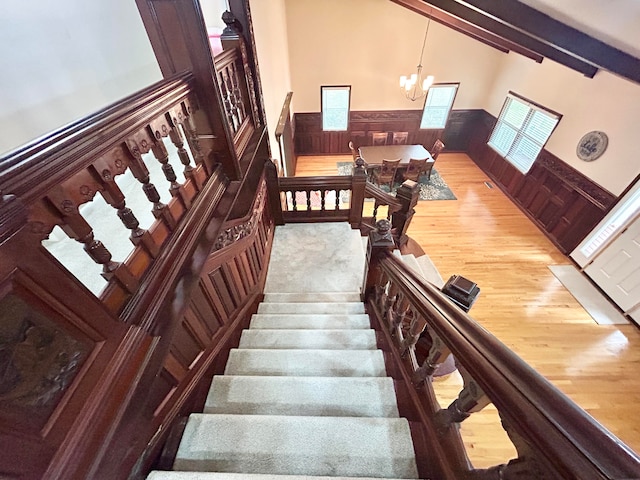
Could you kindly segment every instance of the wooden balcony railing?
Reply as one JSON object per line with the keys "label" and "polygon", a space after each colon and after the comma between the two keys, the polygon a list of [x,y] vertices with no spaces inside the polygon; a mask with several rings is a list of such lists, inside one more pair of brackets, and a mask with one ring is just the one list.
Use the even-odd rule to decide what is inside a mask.
{"label": "wooden balcony railing", "polygon": [[[408,385],[413,385],[410,395],[432,446],[436,446],[442,478],[496,480],[507,478],[592,479],[623,479],[640,478],[640,458],[631,450],[452,302],[438,289],[406,267],[390,250],[395,248],[388,222],[381,221],[370,237],[368,256],[370,261],[365,286],[365,293],[369,312],[375,317],[390,344],[394,345],[393,354],[402,371],[402,376]],[[466,456],[457,425],[492,402],[499,413],[503,425],[519,456],[505,464],[482,470],[473,470]],[[442,409],[434,394],[431,380],[435,369],[451,352],[465,384],[457,399]],[[421,365],[416,357],[415,345],[422,334],[430,338],[431,350]]]}
{"label": "wooden balcony railing", "polygon": [[[418,196],[417,185],[413,182],[409,182],[398,190],[398,196],[394,197],[368,181],[362,158],[354,164],[354,174],[347,176],[279,177],[274,173],[270,178],[271,184],[277,184],[277,188],[273,187],[272,196],[278,200],[273,204],[280,210],[283,223],[304,222],[348,221],[353,228],[358,228],[365,234],[374,228],[379,207],[384,206],[387,210],[386,219],[393,218],[396,231],[406,233],[412,214],[412,210],[417,201]],[[367,217],[364,213],[365,199],[371,199],[371,215]],[[273,213],[277,218],[279,213]]]}
{"label": "wooden balcony railing", "polygon": [[[3,450],[0,470],[22,478],[127,478],[138,461],[145,464],[161,444],[173,419],[192,397],[197,384],[217,358],[227,350],[241,324],[247,321],[263,285],[273,229],[260,172],[254,180],[262,194],[244,221],[250,223],[233,247],[222,244],[215,260],[208,257],[216,240],[224,238],[223,225],[236,199],[240,182],[230,185],[211,151],[202,151],[193,119],[199,96],[190,72],[172,76],[116,103],[19,148],[0,159],[0,322],[2,326],[3,371],[7,372],[0,395],[0,444]],[[267,150],[264,130],[246,145],[247,157],[257,160]],[[33,359],[25,369],[20,351]],[[56,235],[63,248],[50,245]],[[75,266],[65,264],[68,251]]]}

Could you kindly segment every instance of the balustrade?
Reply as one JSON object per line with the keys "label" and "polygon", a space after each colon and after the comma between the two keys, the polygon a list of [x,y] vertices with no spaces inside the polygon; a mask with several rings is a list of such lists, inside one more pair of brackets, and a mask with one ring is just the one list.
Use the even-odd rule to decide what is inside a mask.
{"label": "balustrade", "polygon": [[[126,299],[136,292],[144,274],[160,254],[162,246],[188,210],[206,181],[208,175],[201,150],[191,154],[186,146],[198,145],[196,131],[191,118],[195,103],[191,89],[191,75],[183,74],[159,83],[88,118],[78,125],[73,125],[54,133],[45,145],[34,144],[9,155],[0,162],[3,168],[2,185],[7,192],[16,193],[27,205],[29,213],[27,221],[33,234],[95,294],[100,296],[111,308],[120,309]],[[86,253],[88,261],[100,267],[103,280],[95,279],[96,272],[57,232],[58,226],[71,241],[80,244]],[[180,183],[173,164],[183,165],[184,180]],[[149,151],[155,156],[158,168],[146,156]],[[165,144],[165,138],[173,143],[170,153]],[[192,142],[184,143],[183,128]],[[162,201],[163,191],[168,191],[167,201]],[[155,186],[165,182],[168,187],[159,189]],[[118,218],[119,224],[111,222],[110,218]],[[192,158],[201,159],[194,166]]]}
{"label": "balustrade", "polygon": [[[419,418],[439,453],[432,455],[438,459],[443,472],[449,471],[447,478],[463,478],[477,480],[497,480],[505,478],[548,478],[597,479],[638,478],[640,471],[640,458],[486,331],[438,289],[407,268],[400,259],[390,253],[396,246],[392,239],[390,222],[382,219],[370,234],[364,290],[369,309],[393,348],[393,355],[401,369],[401,377],[411,390],[410,398]],[[460,423],[492,403],[497,408],[504,429],[514,445],[518,456],[507,463],[486,469],[474,469],[465,454],[459,428]],[[440,406],[435,393],[438,386],[432,379],[438,367],[451,354],[455,355],[456,365],[463,382],[462,390],[449,405]],[[430,337],[430,349],[421,366],[416,355],[416,344],[421,336]]]}

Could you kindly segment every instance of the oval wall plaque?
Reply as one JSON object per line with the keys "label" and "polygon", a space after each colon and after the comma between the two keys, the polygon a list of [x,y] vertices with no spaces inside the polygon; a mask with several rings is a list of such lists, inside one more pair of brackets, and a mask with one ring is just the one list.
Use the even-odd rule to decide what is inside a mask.
{"label": "oval wall plaque", "polygon": [[602,155],[608,146],[608,137],[603,131],[591,131],[583,136],[578,143],[576,150],[576,153],[579,158],[584,161],[594,161]]}

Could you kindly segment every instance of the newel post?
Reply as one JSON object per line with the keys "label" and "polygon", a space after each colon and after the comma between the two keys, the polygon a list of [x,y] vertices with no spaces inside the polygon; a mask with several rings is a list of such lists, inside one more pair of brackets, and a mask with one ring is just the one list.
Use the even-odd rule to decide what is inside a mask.
{"label": "newel post", "polygon": [[392,228],[395,230],[398,241],[398,247],[402,247],[407,243],[408,239],[407,231],[410,225],[419,197],[419,183],[410,180],[406,180],[398,189],[396,193],[396,198],[401,202],[402,206],[400,210],[392,214]]}
{"label": "newel post", "polygon": [[367,177],[364,160],[360,157],[357,157],[355,161],[354,170],[352,176],[351,198],[349,220],[352,229],[360,228],[362,221],[362,215]]}
{"label": "newel post", "polygon": [[363,286],[361,290],[361,300],[366,302],[366,298],[371,294],[375,292],[375,287],[379,282],[381,275],[381,271],[379,265],[382,253],[386,251],[392,252],[396,247],[391,231],[391,224],[388,220],[384,219],[376,222],[376,229],[369,233],[365,266]]}
{"label": "newel post", "polygon": [[285,225],[282,209],[282,205],[279,184],[279,179],[275,163],[269,159],[266,159],[264,167],[268,198],[269,204],[275,225]]}

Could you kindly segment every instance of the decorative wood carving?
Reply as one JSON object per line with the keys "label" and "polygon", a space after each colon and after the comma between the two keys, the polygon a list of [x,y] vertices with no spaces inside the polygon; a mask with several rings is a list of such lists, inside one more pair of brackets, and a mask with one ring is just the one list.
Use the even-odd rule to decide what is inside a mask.
{"label": "decorative wood carving", "polygon": [[217,250],[224,248],[252,234],[256,226],[261,219],[265,205],[265,201],[267,189],[264,177],[258,188],[252,213],[250,218],[244,222],[227,228],[219,235],[214,244],[214,249]]}

